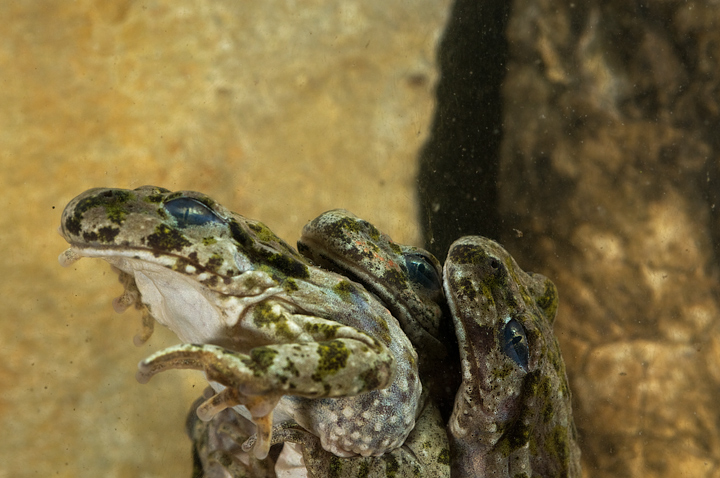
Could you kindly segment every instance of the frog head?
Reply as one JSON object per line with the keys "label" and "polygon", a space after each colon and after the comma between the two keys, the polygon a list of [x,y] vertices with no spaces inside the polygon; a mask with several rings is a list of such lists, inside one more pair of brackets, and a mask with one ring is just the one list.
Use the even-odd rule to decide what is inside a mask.
{"label": "frog head", "polygon": [[305,226],[298,244],[298,250],[318,265],[342,274],[364,285],[381,299],[383,303],[400,322],[405,332],[421,353],[427,355],[434,360],[446,354],[444,346],[438,339],[442,313],[440,305],[443,298],[441,279],[442,271],[438,260],[430,253],[420,248],[396,243],[370,223],[345,210],[338,209],[325,212]]}
{"label": "frog head", "polygon": [[523,272],[508,252],[492,240],[475,236],[458,239],[450,248],[444,270],[444,285],[449,307],[453,316],[460,350],[463,382],[457,393],[454,410],[448,428],[453,450],[453,467],[459,476],[579,476],[579,454],[572,415],[570,393],[558,342],[551,330],[558,303],[556,286],[543,275]]}
{"label": "frog head", "polygon": [[74,198],[63,211],[60,232],[71,246],[59,259],[65,266],[82,257],[96,257],[104,259],[121,272],[121,280],[126,286],[126,296],[115,302],[119,311],[133,302],[142,301],[156,320],[171,327],[184,342],[219,342],[224,332],[217,327],[231,327],[238,317],[233,312],[243,297],[246,302],[292,287],[295,280],[308,277],[307,261],[260,222],[251,220],[232,212],[205,195],[190,191],[173,192],[155,186],[145,186],[132,190],[101,188],[91,189]]}
{"label": "frog head", "polygon": [[[379,455],[401,445],[414,426],[421,401],[422,388],[417,369],[417,354],[396,320],[380,302],[362,286],[338,274],[314,267],[261,223],[231,212],[203,194],[186,191],[174,192],[146,185],[135,190],[93,189],[78,196],[64,209],[60,234],[72,245],[60,258],[65,266],[83,256],[103,258],[119,271],[127,293],[117,302],[142,304],[156,320],[172,329],[184,343],[158,352],[140,363],[137,377],[143,384],[156,374],[174,368],[203,370],[217,394],[199,406],[198,417],[205,420],[231,406],[257,426],[257,444],[248,446],[259,460],[268,454],[274,423],[293,421],[318,436],[324,449],[336,454]],[[277,405],[283,410],[273,423],[273,411]]]}

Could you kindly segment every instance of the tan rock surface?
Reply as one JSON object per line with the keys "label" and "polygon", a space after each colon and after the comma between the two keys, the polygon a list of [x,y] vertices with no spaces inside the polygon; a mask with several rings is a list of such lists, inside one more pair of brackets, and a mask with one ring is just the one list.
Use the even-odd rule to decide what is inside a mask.
{"label": "tan rock surface", "polygon": [[560,303],[555,325],[570,380],[585,477],[720,477],[720,373],[720,269],[718,263],[720,236],[720,134],[720,4],[710,1],[527,0],[511,2],[456,1],[440,49],[441,80],[438,87],[438,108],[421,164],[421,196],[428,247],[439,255],[458,235],[479,233],[500,240],[522,268],[546,274],[558,287]]}
{"label": "tan rock surface", "polygon": [[110,301],[122,290],[105,262],[85,260],[63,270],[56,259],[66,244],[55,232],[63,206],[83,190],[98,186],[135,187],[145,184],[203,191],[240,213],[262,220],[286,240],[294,243],[303,224],[328,208],[345,207],[374,222],[400,242],[419,243],[414,200],[415,157],[428,129],[435,78],[434,51],[450,2],[269,1],[170,2],[166,1],[7,2],[0,5],[0,155],[2,192],[0,290],[5,306],[1,322],[0,423],[2,430],[0,477],[44,476],[172,477],[190,475],[190,448],[183,427],[189,405],[205,386],[200,375],[180,372],[159,376],[143,387],[133,379],[138,360],[177,339],[162,329],[142,348],[133,347],[132,338],[140,323],[137,311],[115,316]]}
{"label": "tan rock surface", "polygon": [[559,289],[561,302],[555,326],[562,348],[571,384],[586,477],[720,477],[720,446],[718,392],[720,305],[718,298],[717,238],[712,235],[718,217],[710,198],[717,197],[717,99],[720,8],[710,2],[592,2],[540,1],[517,3],[507,31],[511,47],[505,84],[504,138],[498,186],[501,216],[507,225],[502,239],[521,264],[552,277]]}

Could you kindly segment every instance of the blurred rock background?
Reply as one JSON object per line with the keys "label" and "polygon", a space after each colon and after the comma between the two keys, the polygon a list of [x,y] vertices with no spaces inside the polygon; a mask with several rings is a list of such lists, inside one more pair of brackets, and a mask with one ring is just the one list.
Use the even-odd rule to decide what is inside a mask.
{"label": "blurred rock background", "polygon": [[160,329],[144,347],[136,348],[131,341],[140,324],[136,310],[116,316],[110,302],[122,289],[105,262],[85,260],[63,270],[55,259],[67,246],[56,233],[62,208],[71,198],[90,187],[104,186],[131,188],[146,184],[205,192],[235,211],[261,220],[292,244],[305,223],[325,210],[342,206],[369,220],[401,242],[418,244],[420,239],[415,202],[416,155],[428,133],[436,79],[435,48],[447,16],[449,1],[196,1],[106,1],[81,0],[74,2],[3,2],[0,6],[0,239],[0,293],[4,306],[0,329],[0,430],[0,477],[189,477],[191,448],[184,432],[184,416],[205,385],[198,373],[167,373],[142,386],[134,380],[137,361],[178,339]]}
{"label": "blurred rock background", "polygon": [[[720,10],[712,1],[588,2],[368,1],[82,1],[0,3],[0,251],[0,294],[5,306],[0,325],[0,477],[189,477],[190,449],[183,424],[190,405],[205,386],[200,374],[170,371],[141,386],[134,379],[137,361],[178,339],[161,328],[143,348],[131,345],[140,321],[136,311],[115,315],[110,302],[122,289],[104,261],[83,260],[65,270],[55,260],[67,245],[55,232],[63,206],[79,192],[96,186],[135,187],[146,184],[205,192],[233,210],[261,220],[292,244],[307,221],[330,208],[344,207],[369,220],[400,242],[421,245],[421,224],[428,247],[442,259],[449,243],[462,234],[479,233],[501,240],[523,268],[547,274],[560,287],[561,303],[556,326],[573,388],[585,477],[720,476],[720,408],[720,336],[717,246],[719,235],[718,200]],[[439,70],[438,110],[432,113]]]}
{"label": "blurred rock background", "polygon": [[421,155],[421,209],[427,246],[438,255],[459,235],[480,233],[500,240],[523,268],[545,274],[557,284],[561,302],[555,324],[570,380],[585,477],[720,477],[720,297],[718,255],[720,240],[720,134],[720,5],[714,1],[539,0],[499,2],[456,0],[439,51],[441,80],[430,140]]}

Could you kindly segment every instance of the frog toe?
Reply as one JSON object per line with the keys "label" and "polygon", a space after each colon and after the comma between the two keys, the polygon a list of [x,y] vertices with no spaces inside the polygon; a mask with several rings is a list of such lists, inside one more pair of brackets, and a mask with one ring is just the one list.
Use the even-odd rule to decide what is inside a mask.
{"label": "frog toe", "polygon": [[268,455],[272,440],[272,428],[273,413],[272,412],[262,417],[253,417],[252,421],[256,425],[257,429],[255,437],[255,441],[254,445],[248,440],[242,447],[244,451],[248,451],[252,450],[253,455],[258,459],[265,459]]}
{"label": "frog toe", "polygon": [[273,428],[273,411],[281,396],[247,397],[232,389],[227,388],[204,402],[198,407],[196,412],[199,418],[204,421],[210,421],[215,415],[228,408],[238,405],[244,405],[251,414],[251,420],[256,426],[256,433],[246,440],[242,446],[243,451],[248,452],[252,451],[254,457],[261,460],[267,457],[272,442]]}
{"label": "frog toe", "polygon": [[150,311],[145,310],[142,317],[141,330],[134,336],[133,341],[136,346],[141,346],[145,344],[149,339],[152,335],[154,331],[154,324],[155,320],[149,312]]}
{"label": "frog toe", "polygon": [[217,346],[210,345],[180,344],[158,352],[139,363],[136,378],[141,383],[146,383],[156,374],[169,369],[191,369],[204,371],[209,379],[227,387],[201,404],[197,410],[198,417],[204,421],[209,421],[218,413],[227,408],[242,404],[248,409],[257,428],[257,440],[252,448],[254,456],[259,459],[263,459],[267,456],[271,443],[273,410],[284,393],[270,393],[263,387],[250,384],[253,373],[247,367],[243,360],[243,356]]}

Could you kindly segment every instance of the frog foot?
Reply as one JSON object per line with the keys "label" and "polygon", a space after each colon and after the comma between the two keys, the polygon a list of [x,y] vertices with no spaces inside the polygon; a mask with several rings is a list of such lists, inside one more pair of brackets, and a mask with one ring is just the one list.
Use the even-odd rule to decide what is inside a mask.
{"label": "frog foot", "polygon": [[289,394],[311,398],[350,396],[387,386],[393,378],[395,363],[391,354],[379,354],[364,343],[351,339],[336,339],[331,341],[270,345],[253,348],[247,355],[217,346],[205,344],[182,344],[162,350],[140,362],[136,380],[145,384],[156,374],[169,369],[191,369],[204,371],[208,380],[227,387],[203,403],[198,409],[198,418],[208,420],[224,409],[242,404],[248,409],[257,428],[257,440],[252,452],[260,460],[267,455],[272,439],[272,412],[283,395]]}
{"label": "frog foot", "polygon": [[114,299],[112,303],[114,310],[118,313],[122,313],[132,305],[137,309],[142,311],[141,331],[135,335],[133,341],[136,346],[140,346],[147,342],[153,333],[155,320],[141,299],[141,295],[133,276],[124,272],[116,267],[111,265],[112,270],[118,274],[119,281],[123,286],[124,290],[122,294]]}
{"label": "frog foot", "polygon": [[233,388],[227,388],[203,402],[196,410],[197,415],[200,420],[207,422],[223,410],[239,405],[244,405],[251,414],[252,421],[256,426],[253,442],[249,445],[243,445],[243,451],[252,452],[257,459],[264,459],[267,455],[271,446],[273,417],[273,410],[283,394],[267,396],[245,396]]}
{"label": "frog foot", "polygon": [[274,478],[275,460],[269,459],[259,460],[242,450],[241,446],[249,437],[255,433],[255,427],[252,422],[232,409],[227,409],[219,413],[208,422],[203,421],[198,418],[196,411],[198,407],[215,393],[209,386],[204,393],[192,405],[187,418],[186,427],[188,435],[193,443],[193,476],[202,477],[220,476],[229,477],[239,477]]}
{"label": "frog foot", "polygon": [[183,344],[163,350],[140,362],[136,378],[141,383],[147,383],[156,373],[173,368],[200,370],[205,371],[208,379],[219,383],[227,387],[219,393],[209,398],[198,407],[197,414],[202,421],[209,421],[219,412],[237,405],[243,405],[248,409],[257,428],[257,446],[253,447],[253,455],[259,459],[264,459],[269,451],[272,432],[272,424],[273,410],[283,394],[266,394],[265,387],[252,384],[247,380],[241,384],[237,379],[248,378],[248,374],[253,375],[252,365],[243,362],[243,355],[212,345]]}
{"label": "frog foot", "polygon": [[144,308],[141,321],[141,330],[134,336],[133,341],[135,346],[139,347],[146,343],[152,335],[154,331],[154,326],[155,320],[147,308]]}
{"label": "frog foot", "polygon": [[76,262],[83,257],[71,248],[69,248],[61,253],[58,258],[58,261],[62,267],[68,267]]}

